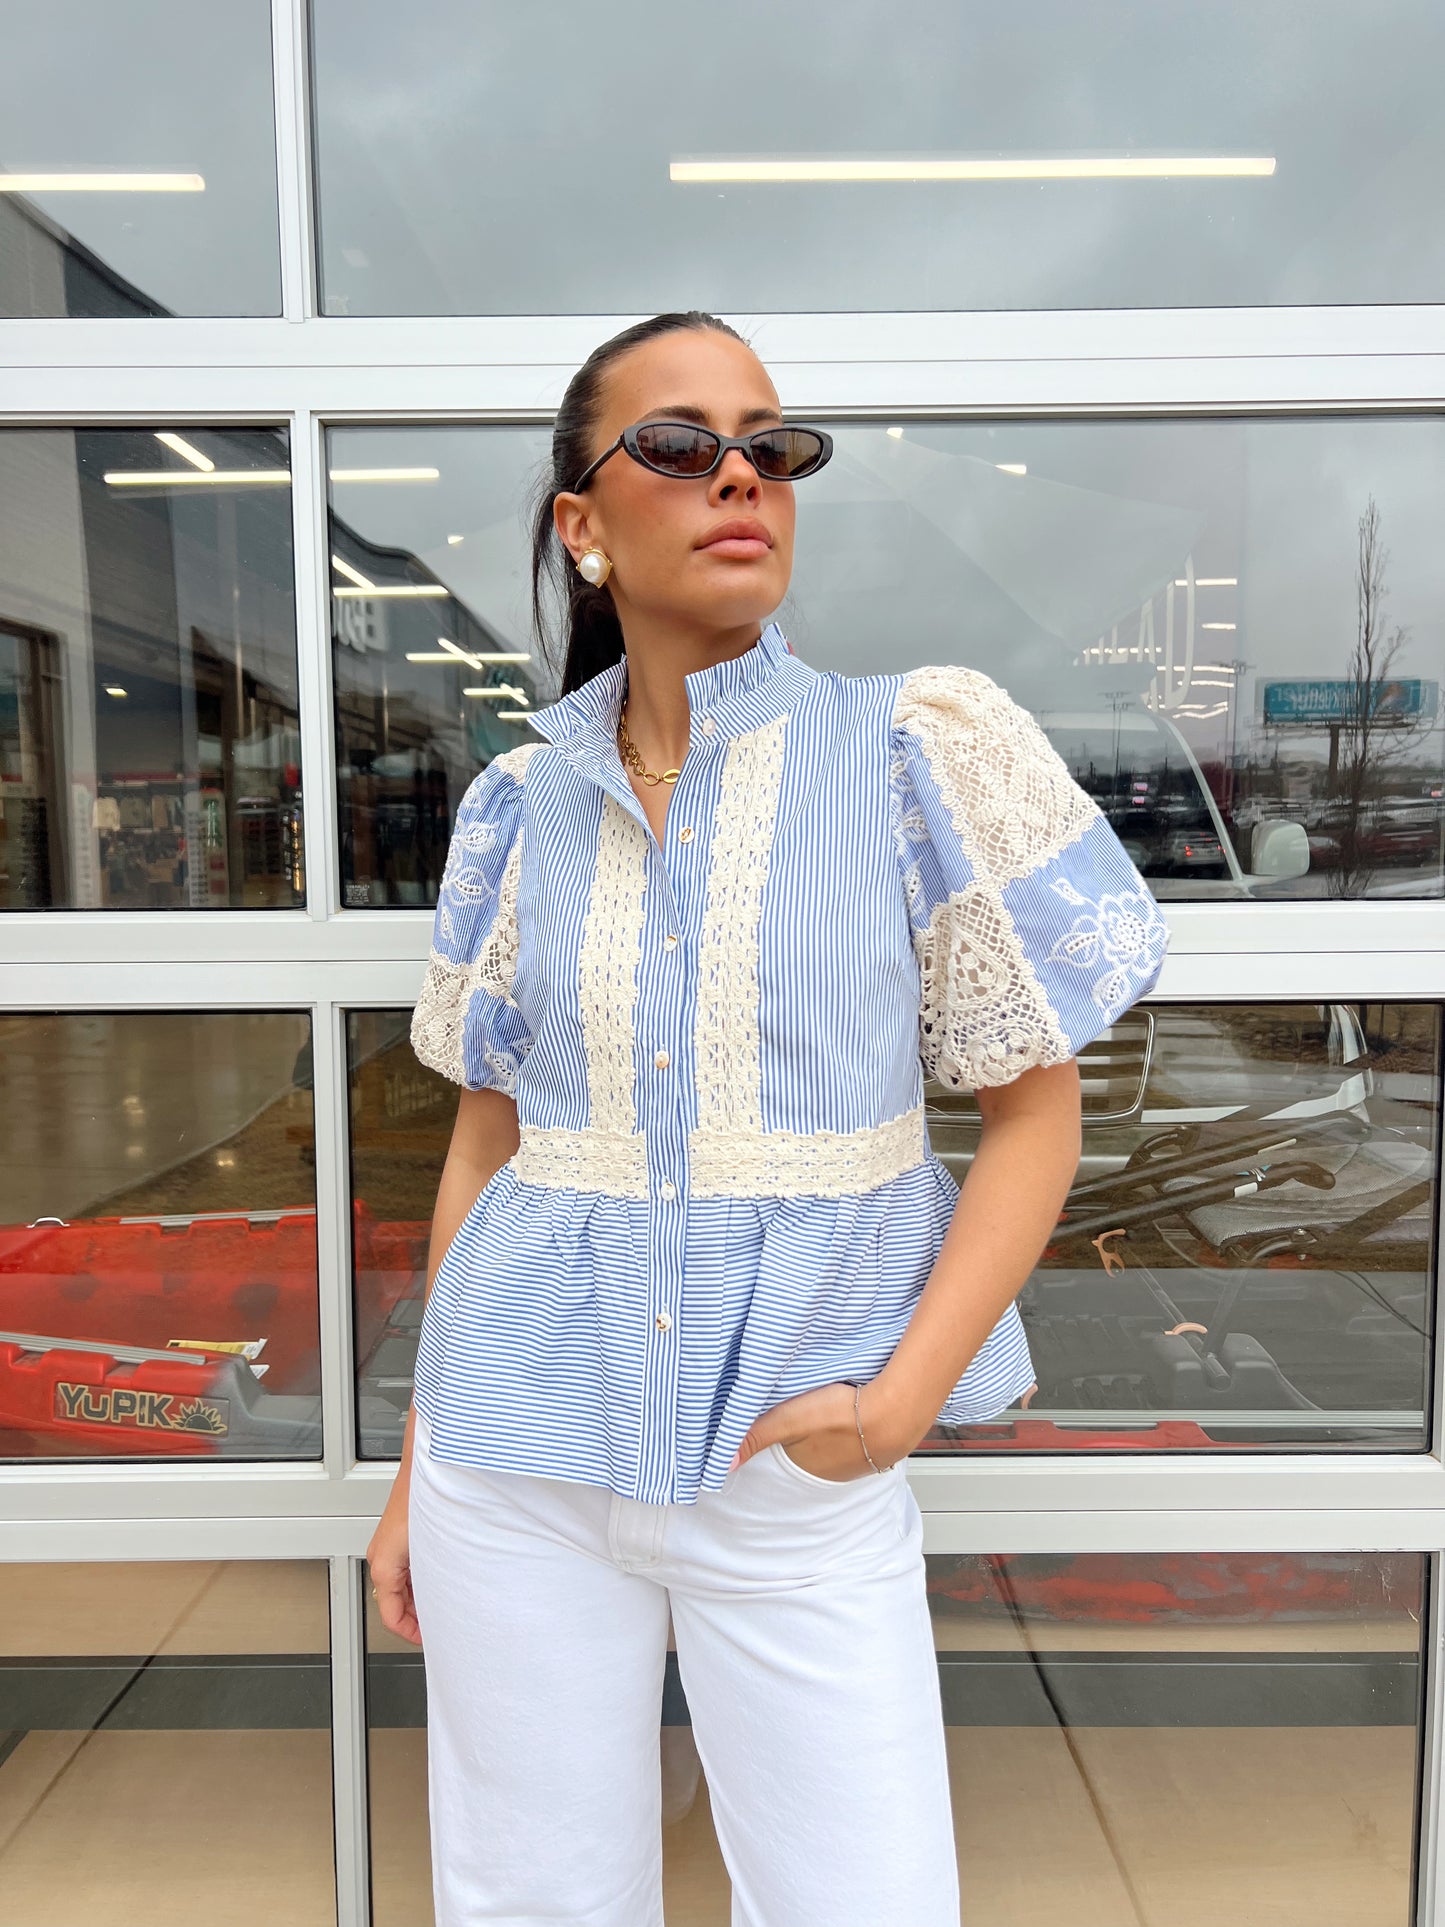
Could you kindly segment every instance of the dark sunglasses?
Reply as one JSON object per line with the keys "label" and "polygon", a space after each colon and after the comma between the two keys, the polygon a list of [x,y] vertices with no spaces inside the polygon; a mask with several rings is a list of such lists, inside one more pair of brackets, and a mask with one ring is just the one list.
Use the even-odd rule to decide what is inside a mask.
{"label": "dark sunglasses", "polygon": [[726,437],[699,425],[676,421],[656,421],[628,426],[585,470],[571,490],[579,493],[611,455],[621,449],[654,473],[677,478],[699,478],[713,473],[729,449],[739,449],[763,478],[795,480],[816,472],[830,459],[833,448],[831,435],[816,428],[789,425],[759,430],[739,438]]}

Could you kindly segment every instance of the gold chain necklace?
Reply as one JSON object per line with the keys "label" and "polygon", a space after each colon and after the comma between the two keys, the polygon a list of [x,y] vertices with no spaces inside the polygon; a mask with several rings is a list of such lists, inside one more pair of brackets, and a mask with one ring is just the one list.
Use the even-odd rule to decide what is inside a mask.
{"label": "gold chain necklace", "polygon": [[663,782],[671,784],[676,782],[680,774],[680,768],[671,768],[658,774],[647,770],[639,752],[629,736],[624,721],[619,713],[618,731],[619,749],[623,761],[633,768],[645,784],[654,787]]}

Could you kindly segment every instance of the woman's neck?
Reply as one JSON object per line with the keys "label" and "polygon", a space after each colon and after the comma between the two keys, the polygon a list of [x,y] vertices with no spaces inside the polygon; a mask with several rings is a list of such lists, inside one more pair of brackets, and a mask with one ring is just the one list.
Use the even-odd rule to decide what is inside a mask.
{"label": "woman's neck", "polygon": [[744,654],[760,640],[761,625],[754,623],[726,633],[713,632],[695,638],[679,637],[675,629],[666,633],[638,632],[631,622],[625,628],[627,677],[624,710],[628,734],[649,769],[679,767],[687,752],[690,734],[690,713],[684,677]]}

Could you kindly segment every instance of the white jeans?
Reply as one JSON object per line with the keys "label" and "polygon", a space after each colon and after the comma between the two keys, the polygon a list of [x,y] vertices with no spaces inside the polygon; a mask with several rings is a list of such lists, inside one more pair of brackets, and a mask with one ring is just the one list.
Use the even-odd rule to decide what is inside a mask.
{"label": "white jeans", "polygon": [[678,1663],[732,1894],[732,1927],[959,1927],[959,1894],[939,1683],[924,1581],[921,1515],[901,1465],[841,1482],[816,1477],[775,1446],[756,1454],[693,1504],[649,1504],[580,1482],[440,1463],[428,1458],[426,1420],[417,1412],[409,1506],[411,1580],[421,1629],[428,1695],[428,1770],[436,1927],[662,1927],[660,1717],[670,1612]]}

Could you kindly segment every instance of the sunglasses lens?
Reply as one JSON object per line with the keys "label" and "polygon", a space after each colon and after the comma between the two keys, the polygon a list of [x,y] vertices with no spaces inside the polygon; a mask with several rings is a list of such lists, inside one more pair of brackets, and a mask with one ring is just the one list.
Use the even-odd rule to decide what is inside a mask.
{"label": "sunglasses lens", "polygon": [[699,475],[707,471],[717,453],[718,439],[710,430],[676,423],[646,424],[636,431],[637,449],[648,465],[661,472],[679,476]]}
{"label": "sunglasses lens", "polygon": [[767,431],[754,438],[751,445],[758,471],[765,476],[790,479],[805,475],[821,464],[824,446],[821,436],[815,430],[799,427],[786,427]]}

